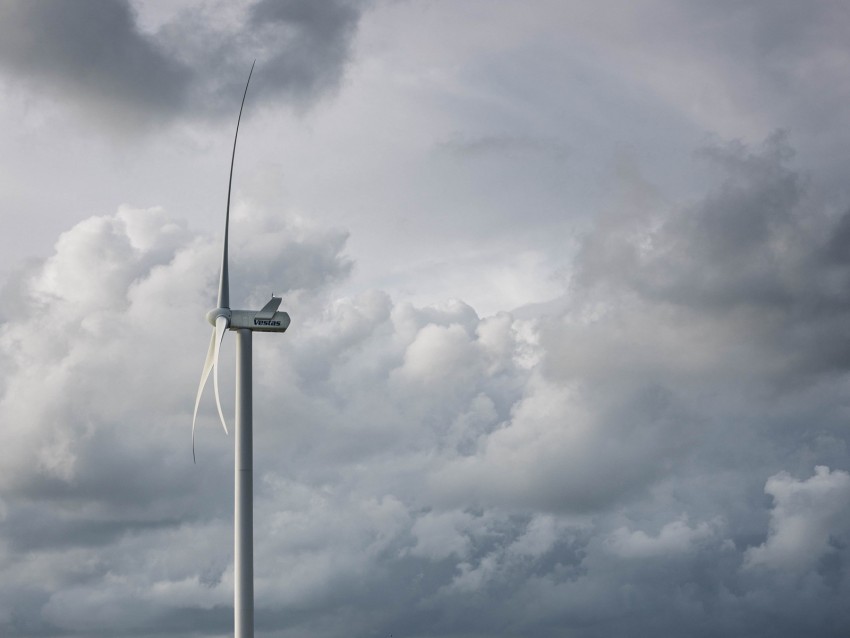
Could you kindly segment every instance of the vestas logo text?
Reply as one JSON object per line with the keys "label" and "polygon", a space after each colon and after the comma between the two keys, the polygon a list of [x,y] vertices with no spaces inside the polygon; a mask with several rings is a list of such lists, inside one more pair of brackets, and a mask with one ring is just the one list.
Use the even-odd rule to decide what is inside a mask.
{"label": "vestas logo text", "polygon": [[257,319],[255,318],[253,321],[255,326],[278,326],[282,325],[280,321],[273,320]]}

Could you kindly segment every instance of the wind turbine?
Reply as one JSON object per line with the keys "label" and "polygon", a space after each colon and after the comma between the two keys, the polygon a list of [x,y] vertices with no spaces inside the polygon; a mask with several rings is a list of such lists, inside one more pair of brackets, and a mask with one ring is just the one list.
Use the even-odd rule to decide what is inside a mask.
{"label": "wind turbine", "polygon": [[236,407],[235,432],[234,571],[234,620],[235,638],[254,638],[253,553],[252,427],[252,332],[284,332],[291,322],[288,313],[277,311],[282,299],[274,295],[260,311],[230,309],[229,297],[228,252],[229,216],[234,160],[240,120],[254,66],[252,63],[239,112],[233,146],[228,189],[225,228],[217,307],[207,314],[207,320],[214,326],[196,398],[192,426],[192,447],[194,460],[194,431],[200,400],[211,370],[213,371],[215,398],[219,417],[226,434],[227,427],[220,401],[218,378],[218,364],[221,344],[226,330],[236,331]]}

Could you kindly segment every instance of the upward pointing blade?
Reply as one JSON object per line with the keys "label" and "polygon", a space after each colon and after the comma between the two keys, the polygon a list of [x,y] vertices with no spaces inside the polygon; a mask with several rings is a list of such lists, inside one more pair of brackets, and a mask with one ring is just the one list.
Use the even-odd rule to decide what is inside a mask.
{"label": "upward pointing blade", "polygon": [[230,309],[229,296],[228,250],[229,236],[229,217],[234,163],[239,127],[249,84],[253,71],[253,63],[246,84],[241,104],[234,137],[228,187],[225,227],[217,306],[215,324],[203,369],[195,403],[192,428],[192,439],[193,461],[195,457],[194,446],[194,435],[200,399],[211,370],[214,372],[214,387],[217,409],[224,431],[228,432],[226,422],[221,405],[218,378],[218,365],[221,343],[225,332],[229,325]]}
{"label": "upward pointing blade", "polygon": [[225,231],[224,240],[218,299],[218,308],[229,308],[228,246],[229,224],[229,216],[234,162],[239,126],[247,92],[255,62],[254,61],[250,70],[239,112],[233,146],[229,179],[227,199]]}

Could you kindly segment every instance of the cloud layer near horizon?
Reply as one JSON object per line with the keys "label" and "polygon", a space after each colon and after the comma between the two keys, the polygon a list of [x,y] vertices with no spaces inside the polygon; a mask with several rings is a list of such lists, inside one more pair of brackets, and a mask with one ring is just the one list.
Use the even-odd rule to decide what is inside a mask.
{"label": "cloud layer near horizon", "polygon": [[[629,166],[620,173],[620,196],[579,240],[571,283],[558,303],[523,318],[503,312],[484,317],[458,299],[417,307],[376,290],[340,296],[353,264],[345,252],[346,233],[240,204],[234,214],[239,233],[232,250],[234,303],[258,305],[271,289],[283,293],[294,324],[285,336],[255,338],[257,624],[260,635],[607,636],[676,631],[678,635],[842,636],[848,626],[850,499],[846,430],[848,282],[850,265],[842,245],[848,215],[821,206],[792,162],[786,137],[776,134],[757,146],[719,144],[701,151],[715,184],[696,202],[673,203]],[[219,246],[162,210],[126,208],[79,222],[60,237],[51,256],[21,272],[9,287],[1,332],[0,627],[7,636],[225,635],[230,624],[230,439],[223,437],[206,396],[198,440],[199,465],[191,465],[188,424],[208,328],[201,320],[214,293]]]}

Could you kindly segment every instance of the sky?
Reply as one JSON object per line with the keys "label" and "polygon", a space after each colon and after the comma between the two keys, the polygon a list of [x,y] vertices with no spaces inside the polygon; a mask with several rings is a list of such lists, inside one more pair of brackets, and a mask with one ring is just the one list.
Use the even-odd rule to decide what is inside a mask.
{"label": "sky", "polygon": [[[7,637],[224,637],[232,634],[233,437],[223,434],[210,390],[202,400],[192,464],[191,415],[210,330],[204,315],[215,304],[232,138],[247,72],[256,58],[236,152],[230,243],[233,307],[260,308],[274,291],[293,320],[288,332],[254,336],[255,621],[258,637],[581,638],[637,636],[846,636],[850,630],[850,145],[849,6],[845,1],[509,0],[81,0],[66,2],[6,0],[0,4],[0,546],[0,635]],[[233,414],[233,339],[225,338],[221,381],[225,413]]]}

